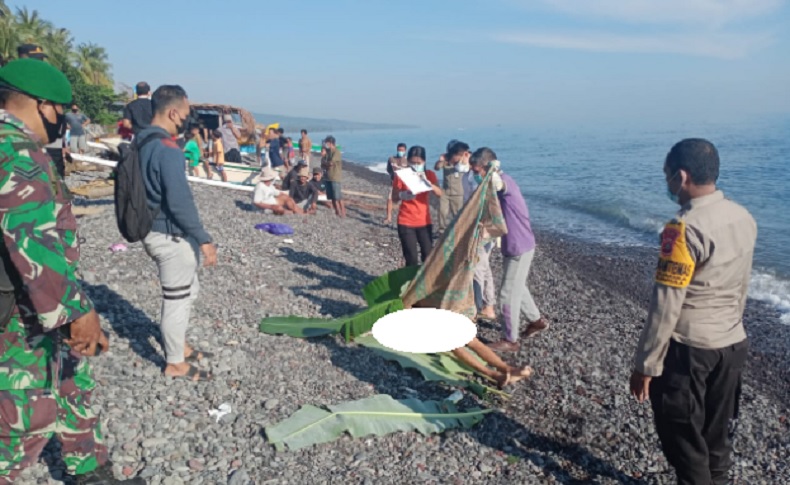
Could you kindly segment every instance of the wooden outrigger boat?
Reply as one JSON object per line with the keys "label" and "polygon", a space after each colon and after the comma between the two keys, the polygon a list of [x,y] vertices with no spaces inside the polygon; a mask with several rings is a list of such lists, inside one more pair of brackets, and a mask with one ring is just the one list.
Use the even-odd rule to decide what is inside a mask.
{"label": "wooden outrigger boat", "polygon": [[[233,163],[225,163],[224,166],[229,183],[248,185],[254,185],[257,177],[260,172],[260,168],[252,165]],[[88,142],[88,146],[100,152],[108,152],[108,158],[112,160],[118,160],[119,156],[118,146],[125,141],[119,138],[102,138],[94,142]],[[212,180],[221,180],[221,176],[216,171],[212,170]],[[201,165],[201,172],[204,170]]]}

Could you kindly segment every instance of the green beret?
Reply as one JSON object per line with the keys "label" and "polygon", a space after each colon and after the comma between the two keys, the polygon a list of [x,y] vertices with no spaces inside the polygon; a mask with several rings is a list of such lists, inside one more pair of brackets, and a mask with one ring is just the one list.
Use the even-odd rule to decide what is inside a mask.
{"label": "green beret", "polygon": [[12,61],[0,69],[0,85],[4,84],[34,98],[61,104],[68,104],[72,102],[72,90],[70,82],[64,74],[47,62],[31,58],[24,58]]}

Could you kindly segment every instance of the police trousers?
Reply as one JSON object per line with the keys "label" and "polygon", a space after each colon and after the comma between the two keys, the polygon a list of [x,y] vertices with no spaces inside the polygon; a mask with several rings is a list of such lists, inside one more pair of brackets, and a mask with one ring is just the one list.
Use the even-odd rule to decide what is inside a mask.
{"label": "police trousers", "polygon": [[197,242],[191,238],[179,237],[151,231],[145,238],[143,242],[146,251],[158,267],[163,298],[162,302],[160,324],[162,339],[168,364],[183,363],[186,343],[186,333],[193,305],[198,296],[199,286],[197,274],[199,258],[199,248]]}
{"label": "police trousers", "polygon": [[731,466],[732,446],[730,432],[731,421],[735,419],[741,391],[742,375],[748,352],[748,340],[722,349],[701,349],[682,344],[672,340],[669,346],[662,375],[652,380],[649,390],[656,428],[664,454],[675,469],[679,485],[723,485],[728,483],[728,473]]}

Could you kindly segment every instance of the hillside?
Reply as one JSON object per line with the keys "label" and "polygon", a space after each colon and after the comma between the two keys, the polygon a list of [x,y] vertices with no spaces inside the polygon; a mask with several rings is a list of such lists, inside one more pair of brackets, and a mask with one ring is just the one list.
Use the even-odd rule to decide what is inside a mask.
{"label": "hillside", "polygon": [[297,132],[302,129],[306,129],[311,132],[347,131],[360,130],[399,129],[419,128],[414,125],[379,123],[369,123],[332,119],[309,118],[270,114],[253,113],[253,115],[259,123],[264,124],[279,122],[282,127],[288,132]]}

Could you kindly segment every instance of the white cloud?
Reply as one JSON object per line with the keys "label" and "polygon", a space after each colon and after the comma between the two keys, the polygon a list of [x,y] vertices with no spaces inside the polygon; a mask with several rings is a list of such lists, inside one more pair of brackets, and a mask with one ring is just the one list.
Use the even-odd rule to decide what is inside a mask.
{"label": "white cloud", "polygon": [[711,57],[725,59],[734,59],[746,56],[750,52],[773,43],[773,36],[769,34],[689,33],[627,35],[593,32],[580,33],[534,32],[524,33],[502,33],[493,35],[493,40],[503,43],[528,45],[539,47],[605,52],[658,53],[669,53]]}
{"label": "white cloud", "polygon": [[[685,24],[719,26],[748,18],[761,16],[776,11],[784,4],[784,0],[537,0],[551,8],[567,13],[585,16],[595,16],[642,24]],[[534,0],[528,2],[534,4]]]}

